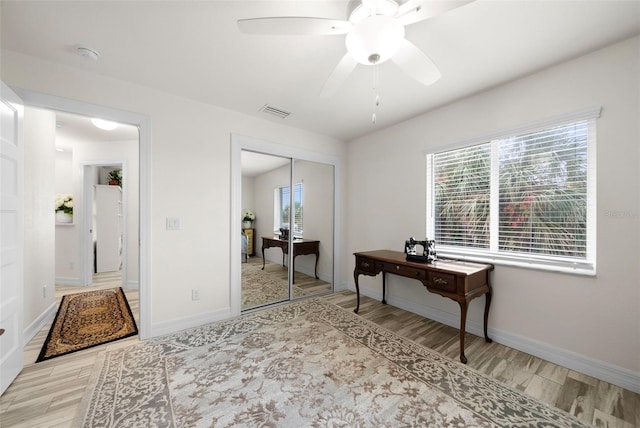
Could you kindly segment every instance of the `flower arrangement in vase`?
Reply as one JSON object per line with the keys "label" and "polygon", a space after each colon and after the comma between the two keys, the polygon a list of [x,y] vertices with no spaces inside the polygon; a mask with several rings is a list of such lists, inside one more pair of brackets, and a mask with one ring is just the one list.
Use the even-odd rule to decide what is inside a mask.
{"label": "flower arrangement in vase", "polygon": [[251,228],[255,219],[256,219],[255,214],[248,210],[244,210],[242,218],[243,224],[243,228]]}
{"label": "flower arrangement in vase", "polygon": [[73,219],[73,194],[56,194],[55,203],[56,223],[71,223]]}

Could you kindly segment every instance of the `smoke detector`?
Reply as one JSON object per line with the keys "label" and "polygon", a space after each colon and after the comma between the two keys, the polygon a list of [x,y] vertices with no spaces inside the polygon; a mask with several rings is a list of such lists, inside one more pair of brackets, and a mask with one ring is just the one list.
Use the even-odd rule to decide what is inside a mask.
{"label": "smoke detector", "polygon": [[90,59],[91,60],[96,61],[99,59],[100,55],[97,51],[88,47],[84,46],[78,46],[76,49],[77,54],[84,58]]}

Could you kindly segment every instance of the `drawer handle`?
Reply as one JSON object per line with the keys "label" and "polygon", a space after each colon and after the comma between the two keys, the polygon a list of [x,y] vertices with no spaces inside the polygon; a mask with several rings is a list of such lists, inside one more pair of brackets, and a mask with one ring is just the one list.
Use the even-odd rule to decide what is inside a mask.
{"label": "drawer handle", "polygon": [[367,262],[362,262],[361,265],[365,268],[369,268],[370,266],[371,265]]}
{"label": "drawer handle", "polygon": [[441,278],[437,277],[433,279],[434,284],[440,286],[445,286],[447,285],[447,281]]}
{"label": "drawer handle", "polygon": [[400,266],[396,266],[396,270],[400,271],[398,270],[400,270]]}

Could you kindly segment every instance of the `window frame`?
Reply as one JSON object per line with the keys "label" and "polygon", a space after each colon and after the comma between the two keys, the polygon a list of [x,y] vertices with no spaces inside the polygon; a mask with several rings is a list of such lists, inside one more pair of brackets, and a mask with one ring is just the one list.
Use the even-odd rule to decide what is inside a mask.
{"label": "window frame", "polygon": [[437,253],[440,257],[482,262],[583,275],[596,275],[596,204],[597,200],[596,189],[596,120],[600,117],[601,107],[595,107],[562,116],[558,116],[523,126],[502,131],[476,139],[440,147],[425,151],[426,169],[426,236],[431,240],[435,235],[435,183],[432,178],[434,173],[433,158],[435,154],[485,144],[491,144],[490,211],[490,217],[499,219],[499,165],[498,160],[499,152],[494,146],[499,145],[498,140],[541,131],[546,129],[582,121],[588,121],[587,146],[587,154],[586,251],[585,259],[578,259],[570,257],[524,253],[511,253],[499,250],[498,242],[499,230],[499,221],[490,221],[489,249],[441,245],[436,242]]}
{"label": "window frame", "polygon": [[[283,208],[283,202],[282,197],[283,189],[289,189],[292,187],[288,185],[282,185],[284,186],[279,186],[274,189],[274,234],[278,234],[283,226],[281,213]],[[289,191],[289,207],[292,203],[295,204],[295,192],[296,187],[300,187],[300,203],[301,207],[304,207],[304,187],[303,182],[293,183],[294,192]],[[294,238],[303,238],[304,228],[304,210],[300,216],[302,228],[298,231],[294,230],[297,223],[295,219],[295,211],[293,214],[294,227],[292,231],[289,225],[290,232]]]}

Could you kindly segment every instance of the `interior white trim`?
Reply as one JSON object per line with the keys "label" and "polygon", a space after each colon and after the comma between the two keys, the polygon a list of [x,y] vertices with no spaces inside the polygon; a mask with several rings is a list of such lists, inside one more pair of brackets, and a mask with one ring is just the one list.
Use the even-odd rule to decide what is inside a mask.
{"label": "interior white trim", "polygon": [[319,153],[307,150],[232,133],[231,138],[231,176],[230,207],[231,211],[230,238],[230,304],[232,316],[238,316],[241,311],[241,252],[239,239],[234,239],[241,233],[241,223],[232,219],[240,219],[242,211],[241,202],[242,169],[241,160],[241,150],[247,150],[284,157],[333,165],[334,169],[334,200],[333,263],[333,289],[336,290],[336,283],[338,279],[341,265],[338,249],[342,248],[342,225],[340,219],[336,214],[341,212],[342,194],[341,190],[342,170],[340,159],[336,156]]}
{"label": "interior white trim", "polygon": [[53,319],[57,311],[57,304],[58,303],[54,302],[44,311],[28,326],[24,329],[23,334],[23,342],[22,346],[26,346],[45,326],[49,321]]}
{"label": "interior white trim", "polygon": [[[545,343],[497,329],[492,328],[489,322],[488,336],[496,342],[548,361],[635,392],[640,394],[640,373],[570,351]],[[391,305],[459,329],[460,321],[459,315],[421,304],[392,295],[387,291],[387,302]],[[466,331],[480,337],[484,336],[482,323],[467,319]],[[381,285],[376,289],[360,286],[360,294],[378,300],[382,299]],[[355,292],[355,284],[351,281],[348,285],[348,289]],[[484,304],[483,299],[479,299]]]}
{"label": "interior white trim", "polygon": [[150,336],[153,337],[169,334],[192,328],[200,327],[219,321],[225,320],[232,317],[231,308],[228,307],[197,314],[192,316],[155,323],[153,324]]}
{"label": "interior white trim", "polygon": [[77,277],[55,277],[55,284],[67,286],[83,286],[82,281],[82,279]]}
{"label": "interior white trim", "polygon": [[139,131],[139,286],[140,294],[139,307],[140,315],[139,336],[141,340],[151,337],[151,311],[152,293],[150,273],[151,265],[151,181],[151,119],[146,115],[64,98],[30,91],[18,88],[12,88],[23,100],[27,106],[60,111],[86,116],[97,117],[138,127]]}

